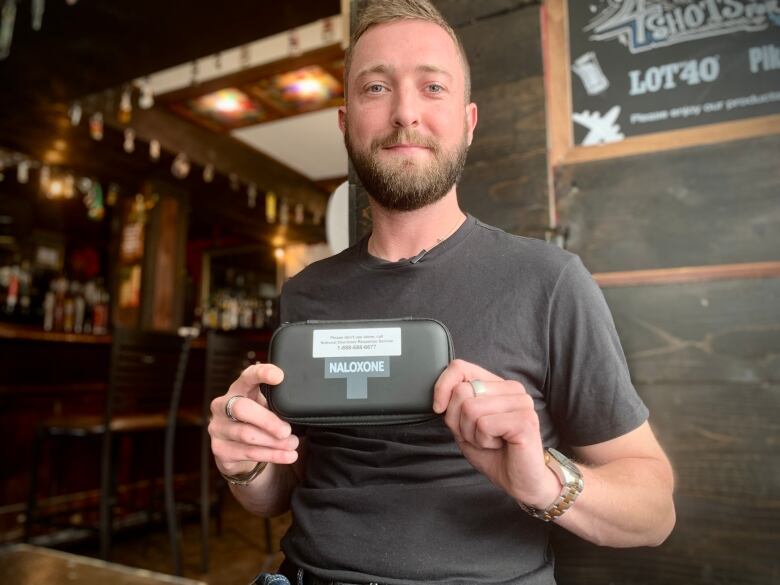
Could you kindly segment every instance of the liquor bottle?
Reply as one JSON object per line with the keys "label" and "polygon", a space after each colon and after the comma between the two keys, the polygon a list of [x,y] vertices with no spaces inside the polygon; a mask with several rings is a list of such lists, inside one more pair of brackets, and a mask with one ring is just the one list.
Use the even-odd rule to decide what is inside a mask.
{"label": "liquor bottle", "polygon": [[65,297],[68,286],[67,280],[63,277],[59,277],[52,282],[52,286],[55,296],[53,315],[53,331],[62,332],[64,329]]}
{"label": "liquor bottle", "polygon": [[256,329],[262,329],[265,325],[265,308],[262,302],[256,301],[255,308],[255,322],[254,324]]}
{"label": "liquor bottle", "polygon": [[49,332],[53,330],[54,322],[55,293],[50,289],[45,296],[43,307],[44,309],[44,322],[43,326],[45,331]]}
{"label": "liquor bottle", "polygon": [[84,287],[83,296],[85,303],[83,325],[82,329],[85,334],[89,334],[93,332],[94,307],[97,301],[97,288],[94,280],[89,280]]}
{"label": "liquor bottle", "polygon": [[15,265],[11,268],[8,282],[5,307],[5,313],[10,316],[15,314],[18,300],[20,271],[18,265]]}
{"label": "liquor bottle", "polygon": [[271,328],[275,327],[275,316],[274,304],[272,299],[265,299],[264,303],[265,307],[265,323],[266,327]]}
{"label": "liquor bottle", "polygon": [[240,307],[239,326],[243,329],[251,329],[253,326],[253,312],[252,305],[250,300],[245,299],[240,302]]}
{"label": "liquor bottle", "polygon": [[108,318],[109,296],[107,291],[100,287],[99,300],[94,309],[93,330],[93,334],[98,335],[105,335],[108,330]]}
{"label": "liquor bottle", "polygon": [[26,260],[22,262],[19,278],[19,312],[20,318],[24,321],[28,321],[30,317],[31,309],[32,279],[32,275],[29,261]]}
{"label": "liquor bottle", "polygon": [[78,283],[74,283],[72,286],[72,290],[74,294],[74,308],[73,331],[78,334],[83,333],[84,328],[85,308],[85,300],[82,291],[82,286]]}
{"label": "liquor bottle", "polygon": [[6,303],[8,285],[10,278],[10,266],[0,266],[0,309],[4,308]]}
{"label": "liquor bottle", "polygon": [[66,290],[64,301],[64,307],[63,330],[67,333],[73,332],[74,325],[75,303],[75,299],[73,291],[73,283]]}
{"label": "liquor bottle", "polygon": [[227,312],[227,325],[228,330],[233,330],[238,329],[239,325],[239,304],[237,299],[233,297],[228,297],[226,306]]}

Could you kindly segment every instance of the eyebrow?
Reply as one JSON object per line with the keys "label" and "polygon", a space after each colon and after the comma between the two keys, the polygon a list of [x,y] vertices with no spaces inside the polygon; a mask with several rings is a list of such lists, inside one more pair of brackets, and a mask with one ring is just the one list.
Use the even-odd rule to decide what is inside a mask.
{"label": "eyebrow", "polygon": [[[395,73],[395,67],[383,64],[379,64],[361,70],[356,77],[356,81],[369,74],[382,74],[391,75]],[[441,74],[451,79],[454,78],[452,74],[443,68],[433,65],[420,65],[415,68],[417,72]]]}
{"label": "eyebrow", "polygon": [[416,69],[420,72],[441,74],[451,79],[453,78],[452,74],[447,70],[437,66],[433,65],[420,65]]}

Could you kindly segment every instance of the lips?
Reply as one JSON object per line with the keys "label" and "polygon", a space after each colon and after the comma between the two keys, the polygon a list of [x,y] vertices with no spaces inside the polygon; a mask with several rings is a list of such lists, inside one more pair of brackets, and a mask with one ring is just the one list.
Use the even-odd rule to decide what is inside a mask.
{"label": "lips", "polygon": [[398,152],[406,151],[411,152],[418,149],[427,150],[437,152],[438,148],[437,142],[431,137],[425,136],[413,130],[407,129],[399,129],[379,140],[375,140],[372,149],[376,151],[380,149],[387,150],[394,150]]}
{"label": "lips", "polygon": [[418,145],[405,145],[396,145],[385,147],[384,149],[392,152],[401,153],[408,153],[431,150],[427,147]]}

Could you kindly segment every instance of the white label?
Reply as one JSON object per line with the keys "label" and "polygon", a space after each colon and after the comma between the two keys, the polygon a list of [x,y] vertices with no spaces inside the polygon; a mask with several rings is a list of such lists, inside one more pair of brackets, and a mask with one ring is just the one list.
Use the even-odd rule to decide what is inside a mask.
{"label": "white label", "polygon": [[369,357],[398,356],[402,355],[401,332],[401,327],[392,327],[388,328],[313,330],[313,358],[348,357]]}

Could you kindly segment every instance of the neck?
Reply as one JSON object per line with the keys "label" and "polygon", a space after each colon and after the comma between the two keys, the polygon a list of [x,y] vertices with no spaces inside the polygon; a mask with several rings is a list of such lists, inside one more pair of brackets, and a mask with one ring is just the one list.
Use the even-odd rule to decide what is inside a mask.
{"label": "neck", "polygon": [[373,199],[369,198],[372,214],[373,230],[368,243],[368,251],[373,256],[393,262],[417,256],[423,250],[429,251],[439,243],[453,234],[462,223],[465,217],[458,204],[455,188],[437,202],[415,211],[403,212],[388,210],[378,205]]}

